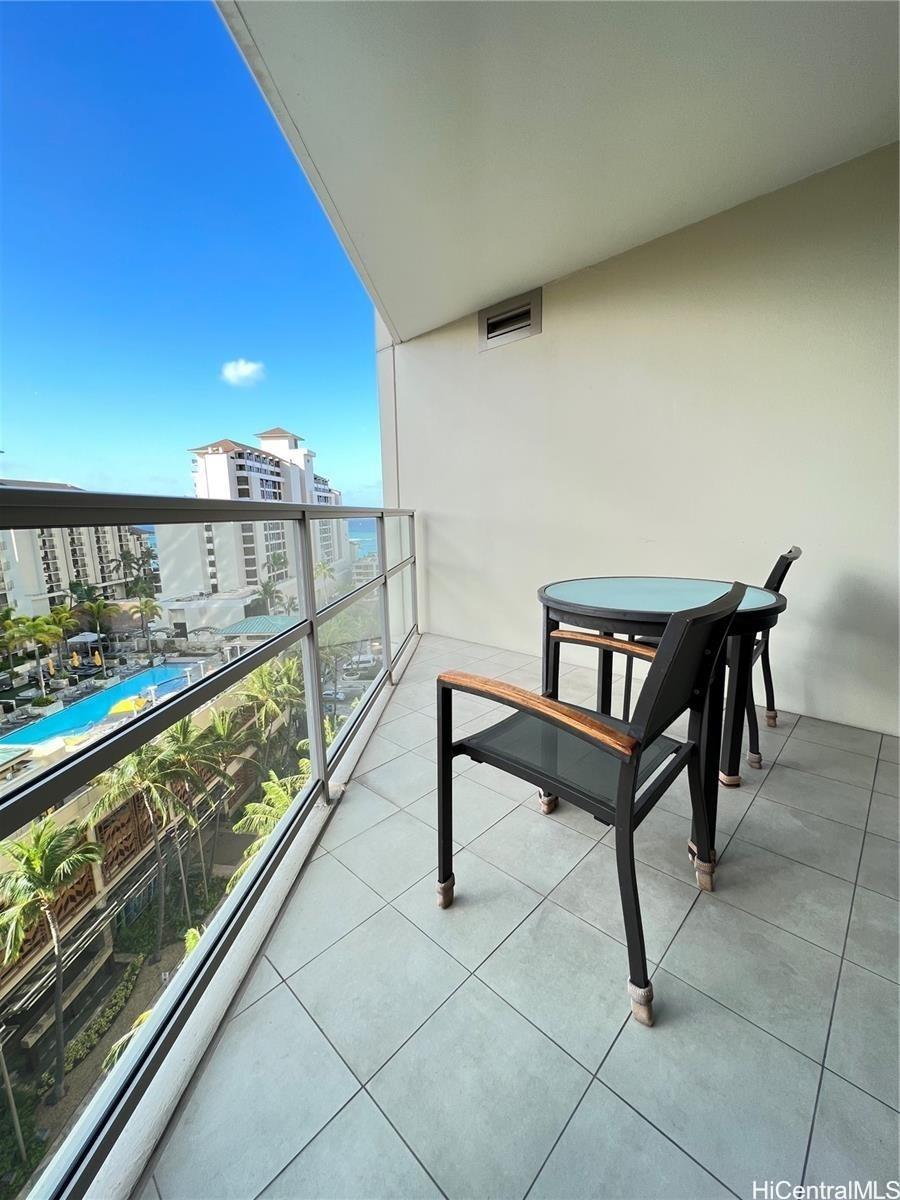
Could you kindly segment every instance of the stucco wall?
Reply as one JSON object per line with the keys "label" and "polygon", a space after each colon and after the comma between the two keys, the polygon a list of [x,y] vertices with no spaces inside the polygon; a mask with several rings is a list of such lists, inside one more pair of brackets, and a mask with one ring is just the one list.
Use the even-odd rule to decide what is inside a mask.
{"label": "stucco wall", "polygon": [[897,146],[872,153],[544,287],[542,334],[479,354],[474,315],[381,353],[382,427],[397,439],[386,439],[385,494],[418,511],[421,628],[537,653],[539,620],[535,591],[545,581],[584,574],[673,573],[762,582],[779,552],[796,542],[805,553],[788,578],[789,608],[772,638],[779,707],[885,731],[897,729]]}

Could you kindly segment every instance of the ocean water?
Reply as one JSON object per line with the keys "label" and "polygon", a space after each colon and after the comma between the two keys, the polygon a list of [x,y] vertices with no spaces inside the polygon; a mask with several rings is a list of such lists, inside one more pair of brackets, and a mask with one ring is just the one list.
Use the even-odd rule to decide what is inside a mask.
{"label": "ocean water", "polygon": [[353,518],[348,520],[348,538],[357,544],[359,555],[364,556],[375,554],[377,549],[377,539],[374,518]]}

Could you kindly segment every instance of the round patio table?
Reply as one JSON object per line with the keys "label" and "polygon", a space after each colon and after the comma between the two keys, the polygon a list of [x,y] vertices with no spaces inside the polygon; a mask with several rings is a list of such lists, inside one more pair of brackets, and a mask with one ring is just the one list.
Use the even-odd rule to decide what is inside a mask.
{"label": "round patio table", "polygon": [[[660,638],[672,613],[708,604],[725,594],[733,584],[720,580],[671,577],[620,576],[580,578],[549,583],[539,589],[538,596],[544,611],[543,691],[548,695],[558,696],[558,654],[554,676],[549,634],[561,624],[581,626],[606,635],[619,633]],[[782,594],[765,588],[749,587],[730,628],[728,651],[729,677],[718,779],[727,786],[740,785],[740,753],[745,710],[751,675],[756,634],[775,625],[787,602]],[[707,756],[718,754],[717,746],[724,681],[725,658],[724,654],[713,677],[707,709]],[[601,651],[598,678],[598,711],[612,715],[612,651]]]}

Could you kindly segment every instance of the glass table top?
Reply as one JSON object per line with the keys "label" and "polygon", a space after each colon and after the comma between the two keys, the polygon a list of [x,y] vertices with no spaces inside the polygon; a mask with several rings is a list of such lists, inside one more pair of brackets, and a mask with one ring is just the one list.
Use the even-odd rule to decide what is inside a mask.
{"label": "glass table top", "polygon": [[[598,577],[567,580],[550,584],[541,590],[545,600],[631,613],[638,612],[667,614],[708,604],[730,591],[731,584],[723,581],[672,577]],[[768,607],[777,599],[777,593],[759,587],[748,587],[738,611],[747,611]]]}

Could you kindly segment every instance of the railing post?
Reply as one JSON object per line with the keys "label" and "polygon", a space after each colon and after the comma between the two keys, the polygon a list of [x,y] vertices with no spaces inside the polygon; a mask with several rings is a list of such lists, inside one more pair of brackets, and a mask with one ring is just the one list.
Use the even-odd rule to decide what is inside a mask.
{"label": "railing post", "polygon": [[382,618],[383,664],[388,673],[390,682],[394,684],[391,639],[390,614],[389,608],[386,545],[385,516],[382,511],[376,518],[376,533],[377,555],[379,570],[382,577]]}
{"label": "railing post", "polygon": [[299,569],[299,579],[304,615],[310,622],[310,632],[302,639],[301,650],[304,677],[311,766],[314,777],[323,780],[323,798],[329,803],[327,751],[324,732],[320,658],[318,650],[318,634],[313,559],[311,543],[311,521],[305,517],[293,522],[296,557]]}
{"label": "railing post", "polygon": [[411,572],[412,628],[418,632],[418,606],[417,583],[417,562],[415,514],[405,517],[409,522],[410,544],[410,553],[412,560],[410,568]]}

